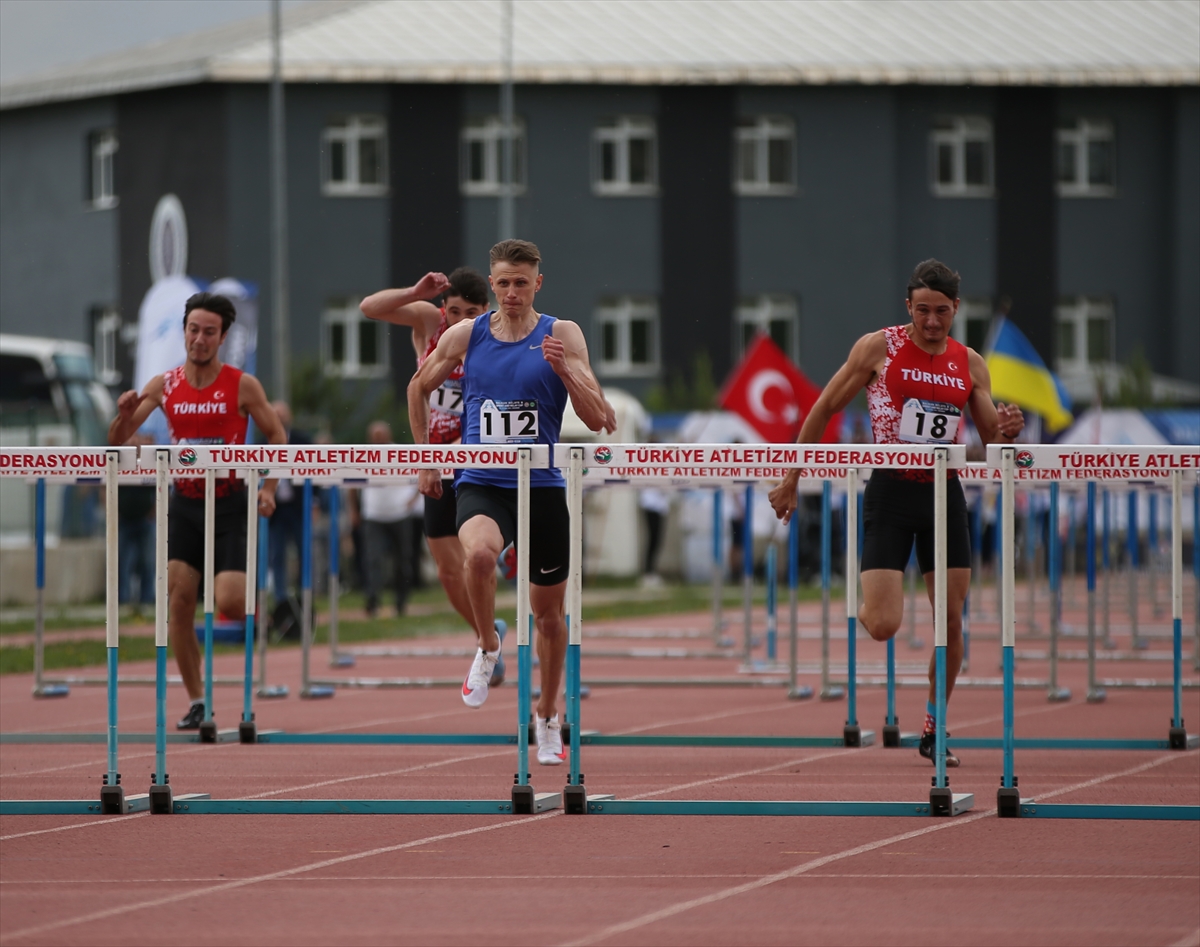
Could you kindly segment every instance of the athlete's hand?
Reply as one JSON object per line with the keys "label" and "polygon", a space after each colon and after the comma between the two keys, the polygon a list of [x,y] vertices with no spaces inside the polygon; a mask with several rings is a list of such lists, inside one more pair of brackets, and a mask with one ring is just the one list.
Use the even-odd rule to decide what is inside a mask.
{"label": "athlete's hand", "polygon": [[450,286],[450,282],[446,275],[440,272],[428,272],[412,288],[412,293],[422,299],[431,299],[444,293]]}
{"label": "athlete's hand", "polygon": [[998,418],[998,434],[1010,440],[1014,438],[1022,432],[1025,423],[1022,411],[1018,406],[999,403],[996,407]]}
{"label": "athlete's hand", "polygon": [[117,407],[119,415],[124,422],[132,419],[138,407],[144,399],[145,396],[134,390],[129,390],[121,394],[117,402]]}
{"label": "athlete's hand", "polygon": [[769,501],[777,517],[785,524],[789,523],[798,505],[797,480],[790,475],[781,483],[772,489],[769,493]]}
{"label": "athlete's hand", "polygon": [[258,493],[257,503],[258,515],[268,517],[272,516],[276,508],[274,491],[261,487]]}
{"label": "athlete's hand", "polygon": [[605,432],[611,434],[615,432],[617,427],[617,423],[615,414],[615,410],[611,404],[605,398],[605,420],[603,426]]}
{"label": "athlete's hand", "polygon": [[559,376],[565,377],[571,374],[570,368],[567,362],[566,353],[566,348],[562,340],[547,334],[543,339],[542,348],[544,358]]}
{"label": "athlete's hand", "polygon": [[423,469],[419,472],[419,491],[422,495],[437,499],[442,498],[443,492],[441,470]]}

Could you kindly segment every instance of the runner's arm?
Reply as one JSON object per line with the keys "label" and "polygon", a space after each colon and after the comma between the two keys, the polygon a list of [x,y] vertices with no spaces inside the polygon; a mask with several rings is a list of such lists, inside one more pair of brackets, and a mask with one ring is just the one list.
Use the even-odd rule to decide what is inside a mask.
{"label": "runner's arm", "polygon": [[[276,412],[267,399],[266,393],[258,379],[248,373],[243,373],[239,383],[239,409],[249,415],[267,438],[268,443],[281,445],[287,443],[287,434]],[[262,481],[258,499],[258,508],[261,515],[271,516],[275,508],[275,494],[278,484],[277,478]]]}
{"label": "runner's arm", "polygon": [[576,323],[566,320],[555,320],[551,335],[545,336],[542,347],[544,358],[564,382],[576,413],[589,429],[596,432],[603,430],[609,433],[615,432],[615,415],[590,367],[586,342],[582,332]]}
{"label": "runner's arm", "polygon": [[413,287],[382,290],[362,300],[360,308],[364,315],[371,319],[409,327],[414,330],[414,347],[419,347],[418,355],[422,355],[426,342],[437,329],[441,316],[440,310],[428,301],[446,291],[450,285],[447,277],[443,273],[432,272],[425,274]]}
{"label": "runner's arm", "polygon": [[119,398],[117,403],[118,413],[111,423],[108,432],[108,444],[115,446],[125,444],[147,419],[154,409],[161,405],[163,394],[163,375],[156,375],[147,384],[140,394],[132,390],[124,392]]}
{"label": "runner's arm", "polygon": [[1024,427],[1024,418],[1019,406],[992,402],[990,376],[985,359],[973,349],[969,349],[969,368],[972,380],[972,392],[968,401],[969,410],[983,444],[996,443],[1012,443]]}
{"label": "runner's arm", "polygon": [[[886,339],[883,332],[875,332],[862,337],[854,345],[847,360],[827,384],[803,422],[797,439],[797,443],[813,443],[820,439],[833,416],[847,406],[862,388],[870,384],[886,356]],[[776,515],[785,523],[789,522],[797,504],[797,487],[800,477],[799,470],[791,470],[781,483],[770,491],[769,498]]]}

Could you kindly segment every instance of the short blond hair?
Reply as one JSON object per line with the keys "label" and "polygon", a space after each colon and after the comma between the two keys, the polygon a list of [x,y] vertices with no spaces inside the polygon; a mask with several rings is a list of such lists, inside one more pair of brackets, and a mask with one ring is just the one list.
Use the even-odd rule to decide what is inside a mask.
{"label": "short blond hair", "polygon": [[496,244],[491,248],[489,261],[492,266],[498,263],[503,262],[515,264],[532,264],[539,267],[541,260],[540,252],[533,242],[517,239],[507,239]]}

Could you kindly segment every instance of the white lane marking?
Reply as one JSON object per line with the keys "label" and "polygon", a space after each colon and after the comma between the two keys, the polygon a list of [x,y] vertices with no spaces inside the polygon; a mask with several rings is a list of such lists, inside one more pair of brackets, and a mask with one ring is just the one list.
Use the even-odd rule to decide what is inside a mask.
{"label": "white lane marking", "polygon": [[632,800],[646,799],[665,794],[750,776],[762,774],[789,767],[818,761],[836,756],[845,756],[849,751],[845,748],[838,748],[832,751],[802,758],[797,758],[781,763],[721,776],[708,778],[627,797]]}
{"label": "white lane marking", "polygon": [[1200,947],[1200,927],[1197,930],[1172,943],[1169,947]]}
{"label": "white lane marking", "polygon": [[[997,811],[993,808],[966,816],[962,816],[935,825],[864,844],[803,863],[798,866],[700,897],[680,902],[598,930],[584,937],[566,942],[563,947],[585,947],[678,915],[699,907],[718,902],[814,871],[826,865],[880,849],[890,845],[973,823],[995,815]],[[1044,794],[1040,799],[1060,795],[1140,772],[1179,758],[1176,752],[1160,757],[1153,761]]]}
{"label": "white lane marking", "polygon": [[504,750],[458,757],[416,765],[389,771],[337,778],[240,797],[246,799],[262,799],[287,793],[364,780],[382,778],[431,769],[452,764],[477,760],[509,754],[512,750]]}
{"label": "white lane marking", "polygon": [[35,830],[0,836],[0,841],[6,841],[26,837],[54,833],[116,822],[126,821],[133,818],[137,818],[149,814],[147,811],[109,818],[44,829]]}
{"label": "white lane marking", "polygon": [[361,852],[212,886],[200,888],[120,906],[114,907],[27,928],[0,935],[0,944],[74,926],[103,920],[137,911],[174,904],[196,898],[205,898],[224,892],[265,882],[274,881],[337,865],[401,851],[427,844],[475,835],[543,820],[560,814],[560,809],[552,812],[427,837],[394,845],[384,846]]}
{"label": "white lane marking", "polygon": [[[423,873],[414,875],[372,875],[368,876],[324,875],[297,877],[295,881],[327,883],[344,882],[348,883],[433,880],[528,881],[565,880],[697,880],[755,878],[760,876],[754,873],[640,874],[570,874],[436,875]],[[823,878],[908,880],[913,879],[1028,880],[1111,880],[1200,881],[1200,875],[1103,874],[1099,875],[1044,874],[885,873],[827,873],[809,877]],[[142,886],[151,881],[156,884],[222,883],[231,879],[224,876],[207,877],[98,879],[86,878],[71,880],[30,880],[0,881],[0,887],[5,886],[128,884]]]}

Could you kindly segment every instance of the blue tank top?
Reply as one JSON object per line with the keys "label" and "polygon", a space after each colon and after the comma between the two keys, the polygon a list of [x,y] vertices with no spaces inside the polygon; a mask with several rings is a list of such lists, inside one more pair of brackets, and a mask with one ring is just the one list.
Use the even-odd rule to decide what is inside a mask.
{"label": "blue tank top", "polygon": [[[491,311],[475,318],[464,361],[462,444],[555,444],[558,440],[568,394],[565,385],[542,355],[542,340],[551,333],[555,318],[542,313],[531,334],[515,343],[496,340],[490,330]],[[516,488],[516,470],[469,470],[462,471],[458,482]],[[531,470],[531,487],[563,487],[565,479],[557,468],[539,469]]]}

